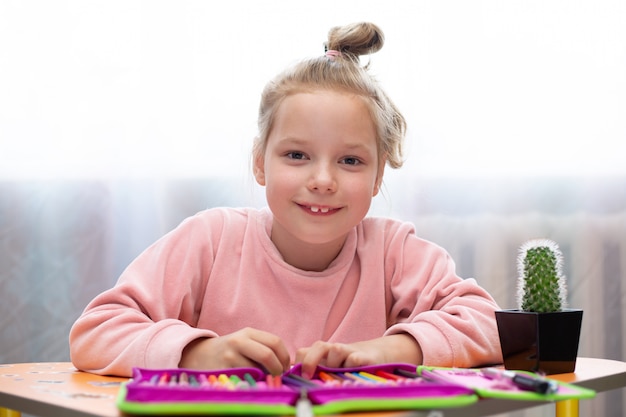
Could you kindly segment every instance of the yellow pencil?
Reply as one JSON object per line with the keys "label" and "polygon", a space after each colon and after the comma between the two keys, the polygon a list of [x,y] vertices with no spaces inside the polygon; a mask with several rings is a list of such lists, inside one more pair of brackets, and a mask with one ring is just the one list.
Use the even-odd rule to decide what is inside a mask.
{"label": "yellow pencil", "polygon": [[373,374],[372,374],[368,372],[362,371],[358,373],[366,378],[367,378],[374,381],[383,383],[387,383],[391,382],[389,380]]}
{"label": "yellow pencil", "polygon": [[234,390],[235,387],[229,377],[225,374],[221,374],[218,376],[218,380],[221,385],[226,388],[230,390]]}

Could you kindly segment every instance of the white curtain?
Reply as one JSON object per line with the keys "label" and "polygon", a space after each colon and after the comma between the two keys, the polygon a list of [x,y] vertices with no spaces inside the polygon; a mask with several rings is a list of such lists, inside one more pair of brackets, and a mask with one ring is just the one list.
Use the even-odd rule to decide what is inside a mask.
{"label": "white curtain", "polygon": [[[551,237],[564,248],[571,306],[585,309],[579,355],[626,360],[626,163],[626,3],[617,0],[445,1],[320,1],[308,4],[289,1],[16,1],[0,0],[0,363],[68,360],[67,332],[90,298],[114,284],[121,271],[139,252],[186,217],[211,206],[264,205],[263,191],[253,184],[248,167],[259,95],[267,79],[296,59],[321,54],[328,28],[362,19],[376,22],[387,34],[384,49],[371,57],[371,68],[409,120],[406,164],[399,171],[387,170],[384,193],[376,198],[370,214],[390,216],[414,222],[419,234],[444,246],[454,257],[461,275],[478,279],[505,308],[514,308],[515,251],[524,240],[534,237]],[[580,404],[582,413],[621,417],[626,409],[623,389]],[[554,407],[547,406],[514,415],[551,415]]]}

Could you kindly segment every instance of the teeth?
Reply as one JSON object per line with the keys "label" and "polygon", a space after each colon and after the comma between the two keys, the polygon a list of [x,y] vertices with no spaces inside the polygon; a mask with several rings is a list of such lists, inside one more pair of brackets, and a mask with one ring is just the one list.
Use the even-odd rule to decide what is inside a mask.
{"label": "teeth", "polygon": [[311,211],[315,213],[319,212],[326,213],[329,211],[329,208],[320,208],[315,206],[311,206],[310,209]]}

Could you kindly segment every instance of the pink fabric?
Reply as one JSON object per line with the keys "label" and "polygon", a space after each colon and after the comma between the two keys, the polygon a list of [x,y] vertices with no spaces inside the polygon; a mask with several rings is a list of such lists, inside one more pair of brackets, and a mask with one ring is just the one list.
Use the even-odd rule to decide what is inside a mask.
{"label": "pink fabric", "polygon": [[207,210],[189,218],[146,250],[124,271],[115,287],[96,296],[70,330],[71,361],[80,369],[96,373],[131,376],[131,367],[160,368],[177,367],[184,347],[195,338],[219,336],[248,326],[272,332],[283,338],[291,353],[320,339],[347,343],[403,332],[411,334],[422,346],[425,365],[462,367],[502,361],[494,313],[498,307],[492,297],[471,279],[462,279],[456,275],[453,261],[443,249],[416,236],[412,225],[389,219],[367,218],[350,232],[342,251],[325,272],[314,272],[299,270],[284,262],[269,237],[273,215],[267,210],[218,208]]}

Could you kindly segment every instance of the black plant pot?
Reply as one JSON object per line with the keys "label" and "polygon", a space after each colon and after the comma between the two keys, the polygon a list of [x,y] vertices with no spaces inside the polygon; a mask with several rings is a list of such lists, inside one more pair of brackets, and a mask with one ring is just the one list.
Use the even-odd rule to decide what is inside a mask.
{"label": "black plant pot", "polygon": [[575,368],[582,322],[583,311],[579,309],[566,309],[558,312],[544,313],[529,312],[513,309],[495,311],[505,368],[512,370],[523,370],[551,374],[574,372]]}

